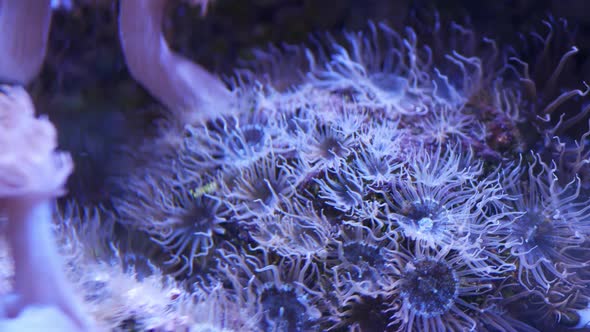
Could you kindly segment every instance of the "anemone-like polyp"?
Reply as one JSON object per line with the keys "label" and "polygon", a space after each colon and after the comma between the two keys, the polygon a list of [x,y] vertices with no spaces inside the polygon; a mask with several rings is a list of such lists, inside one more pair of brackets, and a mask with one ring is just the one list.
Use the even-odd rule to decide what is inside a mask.
{"label": "anemone-like polyp", "polygon": [[418,315],[426,317],[438,316],[448,311],[453,305],[458,295],[459,281],[454,270],[444,261],[437,261],[431,258],[423,258],[415,261],[408,265],[402,275],[400,291],[401,296]]}

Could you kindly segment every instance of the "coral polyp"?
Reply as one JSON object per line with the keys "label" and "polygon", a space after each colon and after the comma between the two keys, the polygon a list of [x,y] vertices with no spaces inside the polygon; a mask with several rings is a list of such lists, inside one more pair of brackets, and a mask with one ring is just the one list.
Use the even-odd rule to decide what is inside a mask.
{"label": "coral polyp", "polygon": [[394,304],[387,311],[392,315],[389,325],[393,330],[402,331],[452,331],[475,330],[479,319],[479,313],[484,311],[485,307],[470,300],[475,297],[485,297],[493,288],[493,280],[499,277],[497,273],[492,273],[483,267],[475,268],[466,263],[472,258],[464,255],[447,247],[440,247],[429,249],[417,244],[408,250],[401,250],[391,255],[390,260],[397,270],[391,277],[391,283],[389,287],[389,298]]}
{"label": "coral polyp", "polygon": [[403,204],[400,210],[402,214],[400,217],[397,217],[397,223],[405,235],[411,238],[424,240],[430,243],[441,242],[450,242],[454,236],[451,232],[459,226],[453,220],[454,216],[450,215],[450,211],[443,205],[436,201],[429,198],[419,200],[411,201]]}
{"label": "coral polyp", "polygon": [[[442,244],[459,246],[470,238],[480,237],[499,223],[499,219],[505,215],[504,200],[507,195],[502,192],[497,176],[492,174],[483,177],[482,166],[479,162],[470,160],[472,154],[462,154],[448,145],[445,153],[439,147],[432,151],[425,148],[418,148],[413,157],[408,158],[408,165],[404,167],[387,187],[378,191],[388,207],[387,214],[391,227],[397,229],[406,237],[431,246]],[[431,153],[429,157],[424,157],[427,153]]]}
{"label": "coral polyp", "polygon": [[459,281],[454,270],[450,268],[446,262],[442,261],[437,261],[431,258],[424,258],[413,261],[406,266],[400,277],[401,282],[400,289],[400,295],[404,302],[408,303],[409,310],[415,311],[418,316],[428,318],[439,316],[448,311],[454,304],[458,296],[459,290]]}
{"label": "coral polyp", "polygon": [[590,209],[587,198],[581,195],[581,184],[579,179],[574,179],[563,186],[559,184],[557,171],[554,165],[548,165],[539,160],[537,156],[533,156],[533,163],[527,166],[522,165],[522,178],[507,177],[507,191],[516,197],[511,203],[521,214],[492,233],[502,236],[500,244],[518,261],[519,279],[524,286],[530,288],[548,288],[556,280],[567,280],[569,275],[589,265],[590,259],[586,245],[587,238],[590,234]]}
{"label": "coral polyp", "polygon": [[322,300],[321,296],[322,292],[320,284],[314,282],[318,276],[317,268],[308,261],[298,258],[278,260],[276,264],[269,263],[267,254],[262,254],[262,259],[246,254],[235,252],[235,248],[227,248],[230,250],[224,253],[224,260],[220,262],[219,270],[225,273],[237,302],[240,303],[257,326],[256,330],[269,331],[309,331],[318,330],[316,323],[322,315],[318,307]]}
{"label": "coral polyp", "polygon": [[316,128],[302,137],[299,144],[301,151],[300,153],[302,160],[310,164],[319,169],[332,168],[337,167],[346,157],[352,153],[352,146],[355,140],[352,132],[347,132],[342,128],[335,124],[318,124]]}
{"label": "coral polyp", "polygon": [[324,201],[327,204],[343,212],[351,211],[362,204],[364,192],[365,194],[364,184],[354,171],[345,166],[334,172],[326,172],[324,177],[316,180],[319,186],[319,190],[318,197]]}
{"label": "coral polyp", "polygon": [[389,116],[394,117],[407,114],[424,114],[428,111],[427,104],[431,101],[433,88],[427,73],[431,64],[430,51],[428,47],[421,48],[418,44],[417,35],[412,29],[408,28],[405,34],[400,34],[384,24],[376,24],[370,23],[370,34],[368,38],[360,33],[346,33],[346,45],[333,44],[332,57],[326,62],[325,67],[311,73],[313,85],[344,96],[348,95],[358,103],[359,107],[367,107],[371,109],[382,110]]}
{"label": "coral polyp", "polygon": [[359,296],[375,297],[383,294],[383,282],[387,273],[392,271],[392,267],[387,257],[398,249],[397,239],[387,232],[383,232],[378,228],[373,229],[364,226],[347,224],[340,227],[341,232],[334,237],[330,245],[325,259],[326,265],[331,271],[327,273],[333,286],[340,295],[337,301],[343,304]]}
{"label": "coral polyp", "polygon": [[266,215],[271,215],[281,204],[284,199],[292,196],[295,192],[294,187],[297,177],[293,170],[279,158],[272,157],[260,160],[242,171],[241,174],[236,174],[232,182],[226,184],[222,190],[227,197],[227,204],[235,213],[236,218],[241,219],[247,219],[255,217],[262,217]]}
{"label": "coral polyp", "polygon": [[267,115],[260,113],[246,115],[215,119],[205,124],[187,126],[184,141],[184,153],[179,157],[183,162],[183,166],[187,171],[192,170],[198,173],[208,169],[216,169],[221,167],[230,168],[247,168],[257,161],[264,158],[269,152],[281,150],[279,146],[273,146],[273,139],[277,138],[278,133],[274,123],[270,123]]}

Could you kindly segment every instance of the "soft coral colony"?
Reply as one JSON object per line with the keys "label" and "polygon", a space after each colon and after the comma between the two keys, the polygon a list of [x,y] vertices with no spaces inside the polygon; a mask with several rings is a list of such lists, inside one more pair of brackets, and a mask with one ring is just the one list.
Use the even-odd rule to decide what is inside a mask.
{"label": "soft coral colony", "polygon": [[564,21],[548,21],[544,33],[523,39],[522,52],[536,53],[537,63],[526,64],[513,49],[503,50],[491,39],[479,38],[463,26],[433,22],[427,34],[408,29],[400,34],[384,24],[370,24],[366,32],[324,37],[313,50],[290,46],[256,54],[256,62],[237,72],[233,82],[233,110],[204,122],[171,124],[159,139],[145,143],[159,155],[142,170],[118,180],[125,193],[114,198],[108,207],[79,206],[70,201],[59,214],[58,229],[71,272],[85,296],[87,309],[100,324],[114,330],[321,331],[547,331],[583,325],[589,301],[590,222],[587,133],[576,134],[590,109],[583,101],[590,88],[582,82],[570,89],[564,77],[578,49],[558,46],[568,33]]}

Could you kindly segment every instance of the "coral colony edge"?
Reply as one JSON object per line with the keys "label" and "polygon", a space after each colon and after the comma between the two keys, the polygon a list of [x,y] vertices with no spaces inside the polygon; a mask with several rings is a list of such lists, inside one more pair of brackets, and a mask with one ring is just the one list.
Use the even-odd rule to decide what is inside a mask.
{"label": "coral colony edge", "polygon": [[[92,207],[73,200],[59,206],[55,215],[55,229],[74,293],[83,295],[83,309],[99,330],[124,331],[556,331],[583,327],[588,321],[590,269],[590,149],[588,145],[589,86],[583,82],[567,82],[578,49],[565,43],[570,33],[566,22],[549,18],[541,31],[524,36],[518,49],[503,47],[461,25],[437,21],[398,32],[382,23],[369,23],[366,31],[314,39],[312,48],[288,45],[260,52],[231,78],[231,111],[213,109],[209,121],[190,121],[186,110],[173,113],[157,137],[128,153],[144,166],[113,180],[120,192],[107,203]],[[10,289],[10,260],[6,251],[1,262],[3,289]],[[526,63],[520,54],[535,54],[535,62]],[[3,99],[16,99],[20,94],[7,90]]]}

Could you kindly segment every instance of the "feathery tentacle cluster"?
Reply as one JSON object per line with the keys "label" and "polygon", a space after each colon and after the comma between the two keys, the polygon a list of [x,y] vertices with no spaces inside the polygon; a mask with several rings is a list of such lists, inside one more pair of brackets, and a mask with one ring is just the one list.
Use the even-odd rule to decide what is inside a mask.
{"label": "feathery tentacle cluster", "polygon": [[[215,313],[215,327],[246,331],[352,330],[357,331],[533,331],[574,325],[590,302],[589,271],[590,206],[587,193],[588,133],[575,136],[574,144],[560,134],[588,115],[588,106],[556,116],[559,106],[576,104],[588,94],[588,89],[555,90],[561,73],[575,52],[566,52],[549,74],[544,62],[531,66],[512,56],[507,59],[492,40],[478,39],[472,31],[457,24],[445,25],[437,21],[428,38],[437,44],[432,48],[420,42],[419,34],[410,28],[400,34],[384,24],[369,24],[368,33],[346,33],[342,45],[330,36],[319,42],[315,53],[303,47],[286,47],[288,63],[302,66],[286,70],[278,49],[256,53],[261,62],[240,72],[234,83],[240,111],[232,115],[223,114],[202,125],[191,124],[178,134],[183,143],[177,157],[151,172],[139,173],[125,184],[130,195],[113,200],[118,225],[149,236],[150,244],[159,247],[157,265],[193,287],[201,300],[226,313]],[[551,50],[558,29],[541,38],[543,50]],[[462,38],[446,44],[438,37],[446,32]]]}

